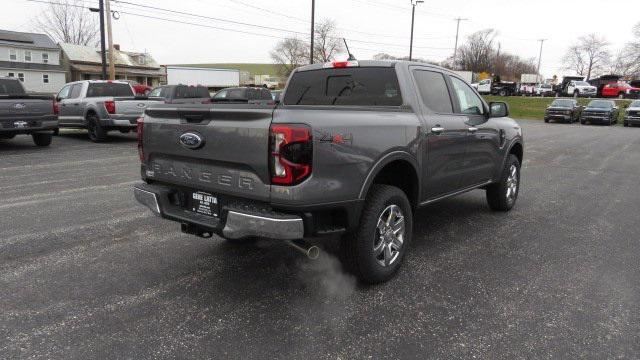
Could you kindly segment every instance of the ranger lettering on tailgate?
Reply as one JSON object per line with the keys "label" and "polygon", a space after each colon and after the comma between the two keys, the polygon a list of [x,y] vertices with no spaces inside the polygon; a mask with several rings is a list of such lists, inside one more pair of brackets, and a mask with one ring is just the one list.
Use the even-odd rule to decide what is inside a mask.
{"label": "ranger lettering on tailgate", "polygon": [[220,174],[213,171],[200,168],[190,167],[183,164],[167,164],[156,160],[149,165],[152,170],[148,170],[146,174],[150,177],[160,178],[181,179],[185,181],[197,181],[206,184],[215,184],[230,187],[235,187],[246,190],[254,190],[254,181],[251,177],[242,176],[238,174]]}

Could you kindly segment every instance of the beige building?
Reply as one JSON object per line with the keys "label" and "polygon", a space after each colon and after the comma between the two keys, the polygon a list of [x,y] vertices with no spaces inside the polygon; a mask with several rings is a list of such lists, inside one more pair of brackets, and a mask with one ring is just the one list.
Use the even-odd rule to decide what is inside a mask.
{"label": "beige building", "polygon": [[[140,84],[155,87],[165,82],[165,72],[149,53],[121,51],[116,44],[114,53],[115,61],[116,80],[132,80]],[[68,77],[67,81],[90,80],[96,80],[101,79],[102,68],[101,65],[101,54],[100,49],[88,46],[61,43],[59,44],[63,55],[62,60],[63,66],[68,70]]]}

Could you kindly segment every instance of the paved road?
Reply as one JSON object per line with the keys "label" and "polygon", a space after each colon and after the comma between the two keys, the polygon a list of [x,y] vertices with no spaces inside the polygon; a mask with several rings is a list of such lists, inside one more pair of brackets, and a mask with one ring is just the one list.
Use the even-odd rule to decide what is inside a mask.
{"label": "paved road", "polygon": [[130,188],[139,179],[134,135],[117,135],[110,143],[94,145],[78,134],[58,137],[50,149],[35,149],[28,138],[0,142],[0,352],[3,358],[316,358],[339,359],[368,358],[639,358],[640,348],[640,129],[522,122],[527,140],[520,198],[514,210],[507,214],[491,213],[480,190],[424,208],[417,213],[414,241],[401,273],[393,281],[376,287],[359,286],[330,255],[310,264],[286,245],[260,243],[248,246],[233,246],[218,239],[202,239],[180,234],[177,225],[154,217],[134,202]]}

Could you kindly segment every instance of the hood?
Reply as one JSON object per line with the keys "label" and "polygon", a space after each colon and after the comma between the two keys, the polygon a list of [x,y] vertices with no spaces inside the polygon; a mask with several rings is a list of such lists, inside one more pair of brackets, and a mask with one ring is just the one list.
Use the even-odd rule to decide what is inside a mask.
{"label": "hood", "polygon": [[582,89],[591,89],[596,90],[598,89],[594,86],[588,85],[577,85],[574,87]]}
{"label": "hood", "polygon": [[549,106],[548,105],[547,110],[571,110],[572,108],[573,107],[559,106]]}
{"label": "hood", "polygon": [[640,107],[630,107],[625,110],[627,111],[640,111]]}

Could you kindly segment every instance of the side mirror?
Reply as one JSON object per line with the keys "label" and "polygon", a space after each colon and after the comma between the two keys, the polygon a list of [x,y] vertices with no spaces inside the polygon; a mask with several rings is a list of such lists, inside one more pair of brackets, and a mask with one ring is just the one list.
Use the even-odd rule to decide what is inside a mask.
{"label": "side mirror", "polygon": [[489,104],[490,110],[490,118],[492,118],[505,117],[509,115],[509,110],[508,105],[504,102],[492,102]]}

